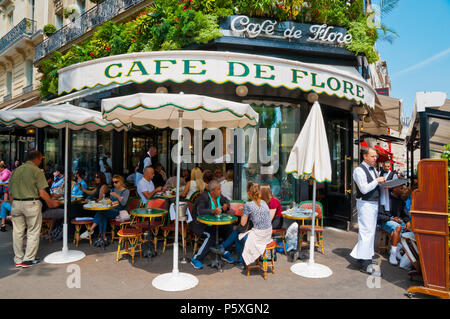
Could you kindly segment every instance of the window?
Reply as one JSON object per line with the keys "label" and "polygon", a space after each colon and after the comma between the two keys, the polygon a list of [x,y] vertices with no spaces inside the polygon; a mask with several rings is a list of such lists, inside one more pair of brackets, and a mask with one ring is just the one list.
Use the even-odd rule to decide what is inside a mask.
{"label": "window", "polygon": [[11,95],[12,93],[12,72],[7,72],[6,77],[6,81],[7,95]]}
{"label": "window", "polygon": [[62,14],[55,14],[55,25],[57,29],[61,29],[63,26],[63,19]]}
{"label": "window", "polygon": [[26,63],[26,71],[25,69],[26,75],[26,86],[32,86],[33,84],[33,63],[31,60],[27,60]]}
{"label": "window", "polygon": [[80,10],[80,14],[84,14],[86,10],[85,11],[86,4],[85,6],[86,1],[84,0],[77,0],[77,4]]}
{"label": "window", "polygon": [[13,29],[14,24],[12,23],[14,23],[13,16],[13,12],[11,12],[8,16],[8,22],[10,30],[12,27]]}

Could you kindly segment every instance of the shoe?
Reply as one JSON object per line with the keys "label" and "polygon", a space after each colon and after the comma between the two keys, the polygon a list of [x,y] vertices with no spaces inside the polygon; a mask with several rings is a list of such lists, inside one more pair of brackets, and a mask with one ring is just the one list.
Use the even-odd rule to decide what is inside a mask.
{"label": "shoe", "polygon": [[238,262],[236,265],[236,267],[240,269],[241,270],[245,270],[245,264],[241,262]]}
{"label": "shoe", "polygon": [[22,261],[21,263],[16,263],[15,267],[18,268],[28,268],[31,266],[27,265],[23,265]]}
{"label": "shoe", "polygon": [[[360,268],[360,271],[367,274],[378,277],[380,277],[382,276],[378,266],[375,267],[373,264],[370,264],[366,267],[364,267]],[[377,268],[379,269],[376,269]]]}
{"label": "shoe", "polygon": [[88,239],[89,237],[89,231],[86,230],[86,231],[81,234],[80,237],[82,239]]}
{"label": "shoe", "polygon": [[235,259],[233,258],[231,253],[228,251],[227,251],[222,255],[221,259],[226,262],[231,264],[235,263]]}
{"label": "shoe", "polygon": [[392,265],[396,265],[394,266],[398,265],[398,261],[396,255],[396,254],[391,253],[389,259],[389,263]]}
{"label": "shoe", "polygon": [[191,263],[195,269],[202,269],[203,267],[203,265],[201,261],[194,259],[193,260],[192,258]]}
{"label": "shoe", "polygon": [[40,259],[38,258],[33,259],[35,260],[31,260],[22,262],[22,268],[28,268],[39,263],[40,261]]}
{"label": "shoe", "polygon": [[6,232],[7,231],[6,226],[7,225],[3,225],[0,227],[0,231],[2,232]]}

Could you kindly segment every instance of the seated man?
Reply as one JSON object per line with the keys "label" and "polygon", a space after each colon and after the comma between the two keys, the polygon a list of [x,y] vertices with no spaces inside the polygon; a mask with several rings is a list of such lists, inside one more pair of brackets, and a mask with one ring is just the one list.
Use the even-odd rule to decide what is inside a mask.
{"label": "seated man", "polygon": [[378,213],[378,221],[382,229],[390,233],[392,241],[389,261],[393,266],[398,264],[397,258],[401,256],[398,251],[398,244],[401,238],[401,233],[411,229],[410,222],[410,217],[406,209],[406,204],[402,197],[404,195],[406,179],[398,183],[403,183],[402,184],[392,188],[390,193],[390,212],[386,212],[384,209],[380,209]]}
{"label": "seated man", "polygon": [[162,191],[162,187],[160,186],[155,188],[154,184],[153,184],[152,180],[155,174],[154,169],[149,166],[144,169],[144,173],[143,177],[139,180],[137,187],[137,192],[141,199],[144,206],[150,198],[154,196],[155,193]]}
{"label": "seated man", "polygon": [[212,214],[217,215],[228,212],[230,208],[229,200],[225,197],[221,195],[221,186],[217,181],[213,180],[208,185],[207,190],[201,193],[198,198],[194,207],[192,216],[193,220],[190,224],[190,230],[200,237],[205,237],[204,241],[198,251],[192,259],[191,263],[195,269],[202,269],[203,265],[202,261],[209,252],[210,249],[215,242],[215,228],[199,222],[197,221],[197,217],[201,215],[207,215]]}

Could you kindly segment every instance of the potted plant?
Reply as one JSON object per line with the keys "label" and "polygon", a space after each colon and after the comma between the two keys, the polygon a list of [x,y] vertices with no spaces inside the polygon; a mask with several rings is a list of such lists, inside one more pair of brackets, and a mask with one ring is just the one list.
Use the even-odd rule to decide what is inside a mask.
{"label": "potted plant", "polygon": [[67,7],[65,7],[63,12],[64,18],[68,19],[72,21],[74,20],[80,15],[80,11],[77,5],[71,5]]}
{"label": "potted plant", "polygon": [[54,25],[50,24],[48,24],[43,27],[43,31],[44,35],[46,35],[48,37],[54,34],[55,32],[56,34],[57,29]]}

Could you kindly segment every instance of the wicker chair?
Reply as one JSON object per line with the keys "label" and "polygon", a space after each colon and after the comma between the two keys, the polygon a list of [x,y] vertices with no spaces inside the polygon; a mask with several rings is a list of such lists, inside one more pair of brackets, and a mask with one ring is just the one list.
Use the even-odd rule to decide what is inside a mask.
{"label": "wicker chair", "polygon": [[[315,218],[315,230],[314,228],[315,236],[314,234],[315,240],[315,245],[321,249],[322,254],[324,254],[323,235],[323,207],[321,203],[316,201],[316,205],[315,210],[318,214],[317,218]],[[303,242],[303,238],[307,232],[311,232],[313,226],[309,225],[303,225],[299,227],[299,247],[301,251]],[[300,204],[300,208],[308,209],[312,209],[312,201],[302,201]],[[318,224],[320,219],[320,225]]]}

